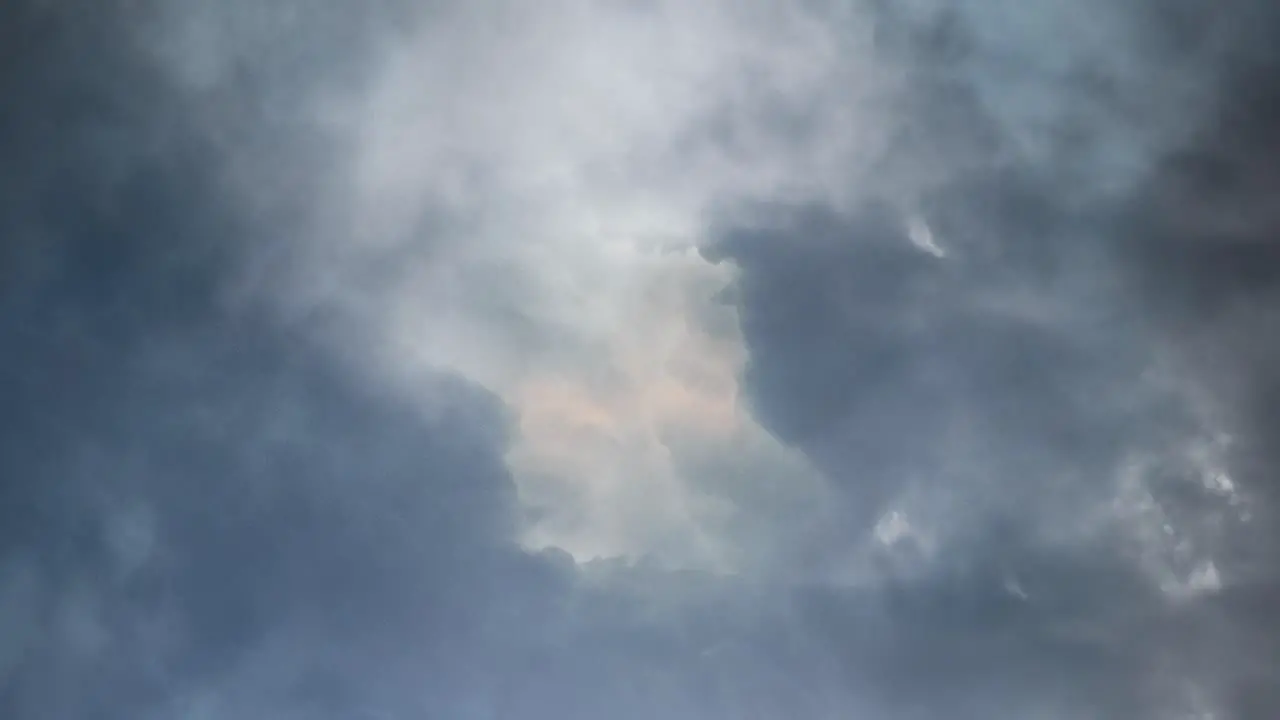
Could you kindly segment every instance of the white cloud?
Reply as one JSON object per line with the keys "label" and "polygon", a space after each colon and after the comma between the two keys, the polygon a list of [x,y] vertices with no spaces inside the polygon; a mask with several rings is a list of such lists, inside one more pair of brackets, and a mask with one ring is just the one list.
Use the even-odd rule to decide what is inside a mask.
{"label": "white cloud", "polygon": [[909,219],[907,225],[907,235],[912,244],[920,250],[940,259],[946,257],[947,253],[937,242],[930,227],[922,218],[916,216]]}
{"label": "white cloud", "polygon": [[[381,369],[408,384],[426,367],[459,372],[498,393],[518,413],[518,434],[508,459],[522,497],[534,512],[525,540],[529,545],[561,547],[579,558],[652,555],[674,565],[737,566],[742,553],[723,529],[743,522],[734,494],[748,490],[689,476],[691,472],[783,473],[766,481],[815,494],[821,485],[805,463],[758,426],[738,400],[745,355],[734,312],[714,299],[732,277],[730,268],[710,265],[696,253],[709,214],[725,203],[750,199],[823,201],[839,206],[852,199],[858,175],[877,152],[891,74],[873,65],[867,32],[850,9],[813,10],[786,3],[597,2],[566,0],[535,4],[499,1],[431,9],[384,57],[368,94],[347,112],[352,128],[351,182],[322,224],[337,241],[313,255],[328,268],[384,263],[371,294],[358,300]],[[707,470],[708,448],[719,458],[720,470]]]}

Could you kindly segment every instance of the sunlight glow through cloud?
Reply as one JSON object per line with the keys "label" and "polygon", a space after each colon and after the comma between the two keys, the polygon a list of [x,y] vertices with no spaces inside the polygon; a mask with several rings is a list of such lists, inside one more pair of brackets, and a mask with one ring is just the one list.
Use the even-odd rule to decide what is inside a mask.
{"label": "sunlight glow through cloud", "polygon": [[[710,265],[697,254],[710,214],[725,203],[761,197],[842,203],[878,146],[875,95],[887,92],[890,73],[874,72],[864,35],[840,13],[769,3],[600,3],[560,0],[551,7],[507,3],[448,11],[392,49],[357,123],[356,231],[383,252],[389,243],[414,257],[418,226],[430,212],[445,215],[467,229],[457,240],[426,248],[422,274],[407,270],[388,294],[385,335],[391,366],[427,365],[455,370],[498,392],[519,414],[519,436],[509,458],[522,495],[537,511],[526,542],[565,548],[578,557],[655,555],[674,565],[723,565],[728,554],[713,527],[731,510],[732,498],[709,496],[679,470],[663,437],[679,430],[733,454],[788,455],[738,404],[744,352],[734,312],[714,298],[733,279],[730,267]],[[557,347],[515,346],[520,330],[556,337]],[[776,476],[777,485],[813,486],[817,480]]]}

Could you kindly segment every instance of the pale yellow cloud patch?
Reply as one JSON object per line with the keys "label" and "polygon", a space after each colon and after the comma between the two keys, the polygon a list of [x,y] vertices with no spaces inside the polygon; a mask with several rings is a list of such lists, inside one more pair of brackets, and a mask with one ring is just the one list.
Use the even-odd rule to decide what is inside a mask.
{"label": "pale yellow cloud patch", "polygon": [[[684,537],[685,547],[702,562],[713,562],[717,553],[706,533],[722,508],[680,476],[664,437],[674,433],[733,451],[734,437],[750,419],[741,412],[738,401],[742,353],[737,338],[715,339],[689,322],[691,297],[640,285],[630,321],[615,326],[603,343],[604,380],[558,371],[544,371],[521,378],[506,396],[518,414],[520,433],[509,457],[523,495],[530,504],[551,506],[528,540],[533,545],[556,545],[581,558],[634,554],[638,548],[652,548],[652,536]],[[579,521],[577,512],[556,513],[553,499],[573,495],[595,521]],[[687,263],[685,272],[710,272],[716,269]],[[669,269],[660,278],[666,281],[681,271]]]}

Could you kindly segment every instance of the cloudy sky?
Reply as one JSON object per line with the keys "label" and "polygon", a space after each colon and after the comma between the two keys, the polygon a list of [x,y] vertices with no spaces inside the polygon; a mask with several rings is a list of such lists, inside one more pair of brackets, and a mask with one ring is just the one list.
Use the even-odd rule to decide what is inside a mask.
{"label": "cloudy sky", "polygon": [[1263,0],[541,0],[9,0],[0,12],[0,713],[19,720],[653,720],[1274,720],[1280,711],[1280,316],[1280,12]]}

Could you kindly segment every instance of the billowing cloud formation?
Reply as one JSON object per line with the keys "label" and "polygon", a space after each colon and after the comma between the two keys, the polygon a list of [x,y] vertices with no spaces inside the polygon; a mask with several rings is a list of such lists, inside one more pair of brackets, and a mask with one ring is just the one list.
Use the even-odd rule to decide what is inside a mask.
{"label": "billowing cloud formation", "polygon": [[403,2],[346,7],[330,3],[8,3],[3,14],[0,204],[4,409],[0,409],[0,713],[13,718],[600,718],[1271,718],[1280,710],[1275,578],[1273,248],[1274,21],[1265,3],[1227,2],[1212,16],[1188,3],[929,3]]}
{"label": "billowing cloud formation", "polygon": [[509,459],[523,498],[539,512],[525,539],[533,546],[555,545],[580,558],[651,555],[677,566],[735,567],[742,561],[720,535],[735,510],[700,487],[688,466],[723,475],[707,464],[759,465],[776,474],[760,483],[816,484],[801,462],[739,410],[737,378],[744,358],[733,311],[714,300],[730,275],[697,256],[704,214],[715,202],[782,189],[798,197],[839,197],[874,141],[875,95],[885,83],[873,69],[865,30],[843,16],[761,3],[653,4],[563,2],[536,8],[518,3],[424,9],[422,20],[384,51],[367,91],[349,98],[352,185],[337,212],[347,224],[334,243],[357,262],[396,256],[406,263],[371,309],[394,373],[425,366],[451,368],[493,389],[519,413],[521,428]]}

